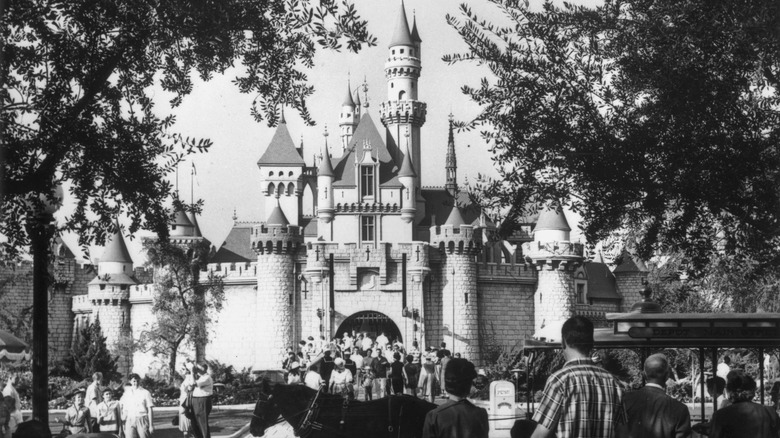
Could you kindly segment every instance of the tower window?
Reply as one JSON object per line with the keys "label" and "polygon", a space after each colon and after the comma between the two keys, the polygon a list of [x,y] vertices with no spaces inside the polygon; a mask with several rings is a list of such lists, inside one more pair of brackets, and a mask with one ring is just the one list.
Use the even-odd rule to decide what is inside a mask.
{"label": "tower window", "polygon": [[579,283],[579,281],[576,285],[576,293],[577,303],[580,304],[585,304],[586,302],[586,285],[583,283]]}
{"label": "tower window", "polygon": [[371,242],[375,240],[374,234],[375,230],[375,221],[373,216],[361,216],[361,241]]}
{"label": "tower window", "polygon": [[399,91],[398,100],[404,100],[406,92],[403,90]]}
{"label": "tower window", "polygon": [[393,56],[395,53],[395,49],[393,49],[392,52]]}
{"label": "tower window", "polygon": [[361,166],[361,197],[374,197],[374,166]]}
{"label": "tower window", "polygon": [[400,54],[403,54],[404,53],[404,49],[400,49]]}
{"label": "tower window", "polygon": [[391,82],[390,86],[391,84],[391,88],[394,88],[394,83]]}
{"label": "tower window", "polygon": [[414,49],[410,49],[410,55],[414,56]]}

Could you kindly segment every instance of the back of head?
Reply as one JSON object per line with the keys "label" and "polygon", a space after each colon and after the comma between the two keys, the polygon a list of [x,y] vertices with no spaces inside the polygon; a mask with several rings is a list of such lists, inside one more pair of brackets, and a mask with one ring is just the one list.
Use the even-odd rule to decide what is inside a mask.
{"label": "back of head", "polygon": [[594,341],[594,327],[592,322],[587,318],[577,315],[566,320],[563,325],[561,331],[562,339],[568,347],[573,348],[583,354],[588,354],[593,347]]}
{"label": "back of head", "polygon": [[745,401],[751,401],[755,395],[757,385],[756,384],[755,380],[740,370],[733,370],[728,373],[726,381],[726,389],[728,390],[730,399],[734,402]]}
{"label": "back of head", "polygon": [[644,365],[644,370],[646,377],[649,382],[664,386],[669,373],[669,365],[666,356],[662,354],[653,354],[646,359]]}
{"label": "back of head", "polygon": [[50,429],[47,425],[37,420],[29,420],[19,424],[16,431],[13,435],[13,438],[51,438],[52,436]]}
{"label": "back of head", "polygon": [[448,362],[444,371],[445,389],[451,394],[460,397],[466,397],[470,392],[473,380],[477,375],[474,364],[464,359],[459,359],[455,358]]}
{"label": "back of head", "polygon": [[723,394],[726,383],[722,377],[716,376],[707,379],[706,382],[707,390],[710,395],[716,394],[719,395]]}

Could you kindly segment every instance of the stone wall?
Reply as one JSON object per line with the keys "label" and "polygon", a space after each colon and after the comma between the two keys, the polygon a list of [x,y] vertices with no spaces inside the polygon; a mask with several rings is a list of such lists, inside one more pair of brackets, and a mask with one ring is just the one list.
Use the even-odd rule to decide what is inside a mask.
{"label": "stone wall", "polygon": [[260,317],[255,304],[257,300],[257,282],[246,284],[235,284],[225,287],[225,297],[222,310],[213,316],[212,325],[210,331],[209,343],[206,347],[206,358],[210,360],[218,360],[223,363],[231,364],[238,370],[255,365],[255,351],[266,348],[261,343],[262,338],[256,330],[257,321]]}
{"label": "stone wall", "polygon": [[618,293],[623,297],[622,311],[628,312],[635,303],[641,302],[643,298],[642,293],[645,287],[643,282],[647,277],[647,273],[638,271],[636,272],[619,272],[615,273],[616,285]]}
{"label": "stone wall", "polygon": [[[557,327],[558,330],[565,320],[574,315],[576,310],[576,298],[571,270],[553,269],[550,264],[543,264],[538,272],[538,286],[534,296],[535,319],[533,331],[541,333],[543,328]],[[556,331],[555,334],[561,334]]]}
{"label": "stone wall", "polygon": [[257,284],[255,326],[254,330],[257,338],[255,344],[260,348],[256,348],[254,364],[254,369],[277,369],[286,355],[286,348],[294,343],[292,336],[294,319],[292,313],[291,299],[295,286],[293,278],[294,254],[273,252],[262,254],[258,257],[257,271],[258,270]]}
{"label": "stone wall", "polygon": [[442,285],[442,317],[448,349],[454,353],[458,352],[478,366],[482,366],[479,333],[478,308],[479,300],[477,294],[477,269],[474,255],[467,252],[462,254],[448,253],[443,256],[444,260],[442,276],[444,281]]}

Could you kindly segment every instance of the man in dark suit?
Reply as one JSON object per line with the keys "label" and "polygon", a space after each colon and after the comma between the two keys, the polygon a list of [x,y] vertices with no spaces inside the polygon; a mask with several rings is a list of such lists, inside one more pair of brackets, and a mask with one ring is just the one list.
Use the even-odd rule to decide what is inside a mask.
{"label": "man in dark suit", "polygon": [[624,393],[623,400],[628,416],[628,426],[629,438],[685,438],[691,435],[690,415],[687,406],[665,394],[665,386],[669,373],[669,365],[666,356],[662,354],[654,354],[647,358],[644,364],[644,370],[647,381],[647,385],[640,390]]}
{"label": "man in dark suit", "polygon": [[478,438],[488,438],[489,430],[487,410],[476,406],[466,399],[470,392],[473,379],[478,376],[472,363],[464,359],[451,359],[444,371],[444,381],[446,389],[450,395],[450,399],[426,415],[423,431],[423,438],[457,438],[461,437]]}

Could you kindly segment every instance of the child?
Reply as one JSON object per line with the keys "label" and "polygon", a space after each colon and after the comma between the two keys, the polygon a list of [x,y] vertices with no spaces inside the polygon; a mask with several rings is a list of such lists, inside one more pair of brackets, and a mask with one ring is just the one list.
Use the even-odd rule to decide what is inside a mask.
{"label": "child", "polygon": [[0,438],[11,438],[11,434],[10,423],[12,411],[15,410],[15,400],[10,396],[4,396],[0,402]]}
{"label": "child", "polygon": [[365,400],[368,401],[373,399],[372,392],[373,385],[374,381],[374,374],[372,368],[369,366],[365,366],[364,369],[365,371],[362,384],[364,388],[365,394]]}
{"label": "child", "polygon": [[78,390],[72,394],[72,405],[66,410],[63,424],[67,427],[71,434],[86,433],[91,433],[89,409],[84,404],[85,392],[82,390]]}
{"label": "child", "polygon": [[102,390],[102,402],[98,404],[97,409],[98,412],[97,421],[100,426],[100,431],[113,433],[119,435],[121,422],[121,414],[119,402],[113,399],[113,391],[107,387]]}

